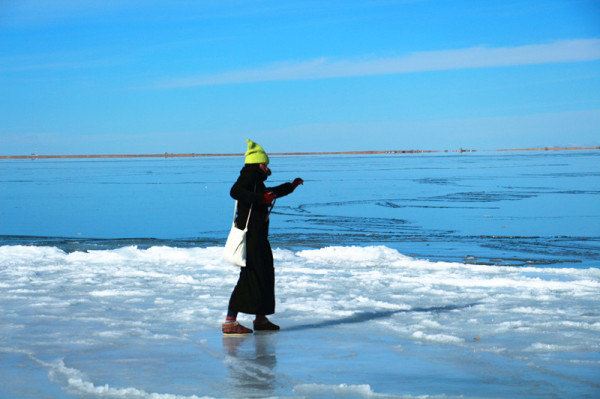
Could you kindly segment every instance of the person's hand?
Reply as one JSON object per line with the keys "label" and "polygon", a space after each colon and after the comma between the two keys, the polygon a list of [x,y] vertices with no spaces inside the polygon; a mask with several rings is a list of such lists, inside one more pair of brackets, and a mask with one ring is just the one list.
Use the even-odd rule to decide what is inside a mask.
{"label": "person's hand", "polygon": [[294,189],[299,185],[302,185],[304,183],[303,179],[299,178],[295,178],[292,183],[291,183]]}
{"label": "person's hand", "polygon": [[267,191],[263,193],[263,202],[270,205],[277,197],[274,193],[270,191]]}

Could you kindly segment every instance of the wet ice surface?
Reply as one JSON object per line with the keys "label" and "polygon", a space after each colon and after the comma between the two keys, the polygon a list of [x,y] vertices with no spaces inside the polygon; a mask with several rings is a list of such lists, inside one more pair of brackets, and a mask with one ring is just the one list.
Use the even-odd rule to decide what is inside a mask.
{"label": "wet ice surface", "polygon": [[222,247],[194,248],[153,247],[143,251],[132,246],[114,250],[66,253],[53,247],[1,246],[2,268],[0,278],[2,384],[1,397],[37,397],[50,390],[54,397],[227,397],[252,396],[309,397],[395,395],[405,396],[436,395],[475,397],[594,397],[600,390],[597,380],[600,363],[600,269],[495,267],[415,260],[386,247],[332,247],[302,251],[276,250],[278,303],[276,320],[285,328],[281,333],[222,339],[218,331],[230,290],[236,279],[235,268],[221,261]]}
{"label": "wet ice surface", "polygon": [[238,159],[102,161],[0,162],[0,383],[0,397],[39,398],[105,397],[110,398],[281,397],[548,397],[600,397],[600,173],[598,169],[600,153],[578,153],[396,157],[309,157],[272,159],[274,184],[298,176],[304,177],[307,183],[289,198],[279,199],[272,218],[271,235],[277,272],[277,314],[273,319],[284,327],[281,333],[222,339],[219,328],[230,292],[237,278],[236,269],[223,263],[221,253],[233,206],[227,192],[239,170]]}

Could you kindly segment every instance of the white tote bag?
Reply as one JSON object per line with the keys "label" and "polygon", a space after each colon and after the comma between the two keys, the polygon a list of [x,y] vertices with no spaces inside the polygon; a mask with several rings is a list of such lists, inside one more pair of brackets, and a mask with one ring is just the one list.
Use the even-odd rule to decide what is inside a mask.
{"label": "white tote bag", "polygon": [[252,205],[251,205],[244,229],[240,229],[235,226],[235,216],[238,202],[236,200],[234,207],[234,214],[232,226],[225,245],[224,254],[224,258],[229,262],[237,266],[242,267],[246,267],[246,235],[248,228],[249,221],[252,210]]}

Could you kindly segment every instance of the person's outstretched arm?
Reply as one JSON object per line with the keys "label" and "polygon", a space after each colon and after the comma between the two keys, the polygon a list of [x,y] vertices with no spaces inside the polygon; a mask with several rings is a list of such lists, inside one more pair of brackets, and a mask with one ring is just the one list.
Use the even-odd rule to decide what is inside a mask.
{"label": "person's outstretched arm", "polygon": [[280,185],[273,187],[266,188],[266,192],[272,192],[277,198],[285,196],[291,193],[295,190],[297,186],[303,184],[303,180],[301,178],[297,178],[292,182],[284,183]]}

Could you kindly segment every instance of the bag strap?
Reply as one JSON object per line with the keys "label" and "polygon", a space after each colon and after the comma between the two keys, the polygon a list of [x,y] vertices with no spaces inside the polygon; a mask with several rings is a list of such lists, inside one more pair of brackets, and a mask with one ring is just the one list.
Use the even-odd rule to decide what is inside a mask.
{"label": "bag strap", "polygon": [[[248,226],[252,210],[253,204],[251,204],[251,205],[246,222],[245,226],[243,230],[246,230]],[[237,199],[234,204],[233,225],[234,224],[235,226],[235,218],[237,211],[237,207],[238,203]]]}

